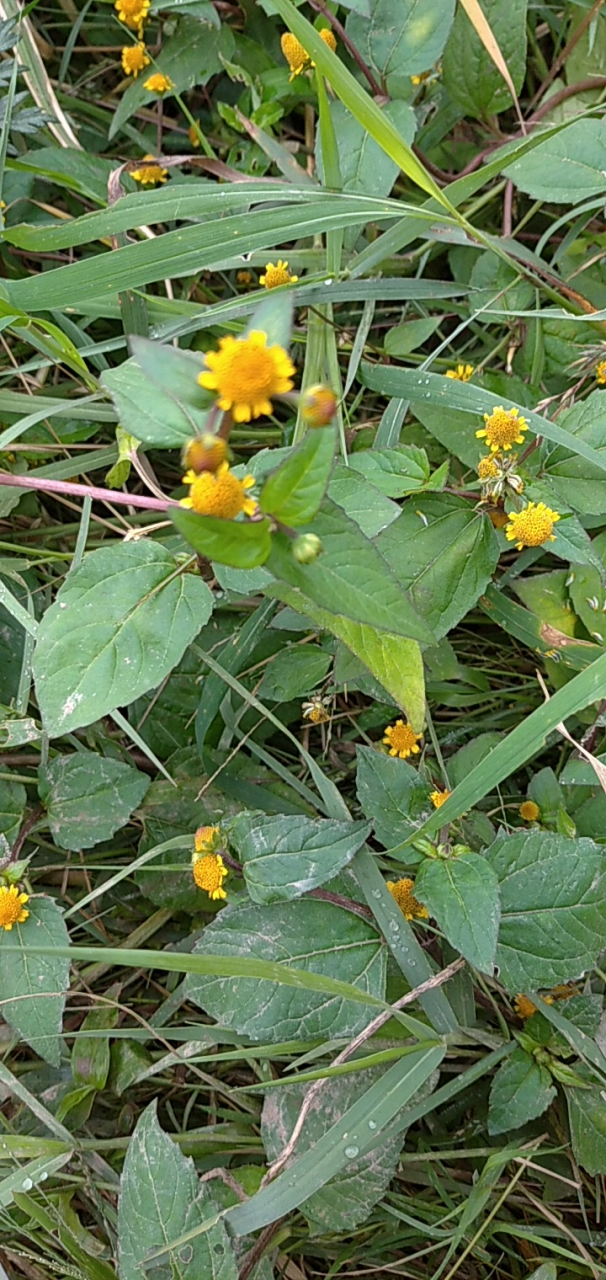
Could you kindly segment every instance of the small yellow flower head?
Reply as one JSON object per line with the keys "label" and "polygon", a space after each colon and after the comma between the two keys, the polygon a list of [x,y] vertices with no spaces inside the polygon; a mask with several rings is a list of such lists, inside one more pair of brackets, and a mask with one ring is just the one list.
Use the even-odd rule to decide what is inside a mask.
{"label": "small yellow flower head", "polygon": [[203,472],[216,472],[226,459],[227,453],[227,444],[223,438],[210,432],[208,432],[200,436],[195,437],[187,443],[183,451],[182,460],[183,466],[192,471],[197,475]]}
{"label": "small yellow flower head", "polygon": [[307,388],[301,397],[301,416],[308,427],[315,428],[327,426],[331,421],[335,414],[337,406],[337,397],[331,388],[322,384],[315,384]]}
{"label": "small yellow flower head", "polygon": [[320,37],[333,52],[336,52],[337,42],[335,35],[331,28],[323,28],[319,33]]}
{"label": "small yellow flower head", "polygon": [[435,809],[439,809],[450,797],[452,793],[446,789],[442,791],[434,790],[430,795],[430,799]]}
{"label": "small yellow flower head", "polygon": [[507,540],[516,542],[517,549],[521,551],[525,546],[532,547],[540,546],[546,542],[555,540],[555,536],[552,532],[553,526],[560,519],[560,515],[541,502],[537,504],[530,502],[520,513],[510,513],[506,531]]}
{"label": "small yellow flower head", "polygon": [[294,35],[289,32],[285,32],[281,37],[281,49],[291,71],[290,80],[291,81],[309,67],[311,61],[305,49]]}
{"label": "small yellow flower head", "polygon": [[267,336],[262,330],[252,330],[245,338],[235,338],[230,335],[220,339],[218,352],[207,352],[205,359],[209,371],[199,374],[198,381],[202,387],[217,393],[217,405],[224,411],[231,411],[235,422],[242,423],[272,412],[271,397],[288,393],[293,387],[292,377],[295,369],[286,351],[278,344],[267,347]]}
{"label": "small yellow flower head", "polygon": [[193,510],[199,514],[232,520],[242,512],[249,516],[255,514],[257,505],[254,499],[246,496],[246,491],[254,485],[254,477],[248,475],[242,481],[233,475],[227,462],[223,462],[214,474],[207,470],[198,475],[194,470],[188,471],[182,481],[190,486],[190,492],[188,497],[181,499],[180,505]]}
{"label": "small yellow flower head", "polygon": [[224,899],[228,896],[222,886],[222,882],[229,873],[220,854],[209,853],[205,854],[195,852],[192,859],[192,870],[195,883],[200,888],[206,891],[212,900]]}
{"label": "small yellow flower head", "polygon": [[309,701],[302,704],[302,710],[303,718],[316,725],[325,723],[331,718],[327,709],[330,700],[318,696],[313,698]]}
{"label": "small yellow flower head", "polygon": [[596,366],[595,371],[596,380],[600,386],[606,385],[606,360],[600,360]]}
{"label": "small yellow flower head", "polygon": [[169,77],[162,73],[156,72],[149,77],[144,83],[144,88],[150,92],[161,95],[171,90],[174,86],[173,82]]}
{"label": "small yellow flower head", "polygon": [[219,826],[202,826],[196,830],[194,841],[194,849],[196,854],[205,854],[213,852],[222,847],[223,840]]}
{"label": "small yellow flower head", "polygon": [[432,71],[431,69],[418,74],[410,76],[410,81],[414,86],[418,86],[427,82],[432,77]]}
{"label": "small yellow flower head", "polygon": [[139,73],[149,65],[151,60],[146,53],[145,44],[140,40],[137,44],[123,47],[122,51],[121,60],[123,69],[126,75],[132,75],[135,79]]}
{"label": "small yellow flower head", "polygon": [[299,277],[290,273],[287,261],[278,260],[277,265],[270,263],[266,264],[265,274],[259,278],[261,284],[268,290],[290,283],[296,283]]}
{"label": "small yellow flower head", "polygon": [[151,0],[115,0],[114,8],[116,9],[119,20],[123,22],[129,29],[137,31],[140,37],[142,31],[143,25],[148,16],[150,7]]}
{"label": "small yellow flower head", "polygon": [[4,886],[0,887],[0,927],[9,933],[12,929],[14,924],[22,924],[31,914],[25,909],[25,905],[29,900],[28,894],[19,892],[14,884],[9,887]]}
{"label": "small yellow flower head", "polygon": [[195,148],[199,148],[200,144],[200,140],[198,132],[194,125],[190,125],[188,129],[188,138],[191,145]]}
{"label": "small yellow flower head", "polygon": [[395,882],[387,881],[387,887],[408,921],[416,918],[427,919],[429,914],[426,908],[414,896],[414,881],[409,878],[403,878]]}
{"label": "small yellow flower head", "polygon": [[500,474],[500,470],[494,458],[489,455],[480,459],[477,469],[479,479],[483,481],[498,478]]}
{"label": "small yellow flower head", "polygon": [[522,994],[517,994],[514,1000],[514,1006],[519,1017],[524,1020],[527,1020],[537,1012],[537,1008],[529,998]]}
{"label": "small yellow flower head", "polygon": [[[142,185],[154,185],[157,183],[165,183],[169,172],[156,163],[144,163],[136,169],[131,171],[130,175],[134,180]],[[153,155],[146,155],[143,161],[153,161]]]}
{"label": "small yellow flower head", "polygon": [[405,759],[412,754],[418,753],[420,749],[418,745],[422,738],[421,734],[417,735],[410,726],[399,719],[394,726],[388,726],[385,731],[383,742],[389,749],[390,756]]}
{"label": "small yellow flower head", "polygon": [[458,364],[456,368],[447,370],[446,377],[452,379],[466,382],[470,380],[474,371],[474,366],[470,364]]}
{"label": "small yellow flower head", "polygon": [[246,270],[242,270],[237,273],[237,282],[240,286],[244,287],[248,287],[252,284],[253,278],[252,273]]}
{"label": "small yellow flower head", "polygon": [[514,443],[519,444],[524,444],[523,432],[529,428],[525,419],[519,416],[519,410],[515,407],[508,410],[499,405],[490,415],[484,413],[485,428],[476,432],[476,438],[485,438],[493,453],[501,449],[508,451]]}
{"label": "small yellow flower head", "polygon": [[536,822],[540,815],[540,808],[533,800],[526,800],[520,805],[519,812],[522,819],[528,822]]}

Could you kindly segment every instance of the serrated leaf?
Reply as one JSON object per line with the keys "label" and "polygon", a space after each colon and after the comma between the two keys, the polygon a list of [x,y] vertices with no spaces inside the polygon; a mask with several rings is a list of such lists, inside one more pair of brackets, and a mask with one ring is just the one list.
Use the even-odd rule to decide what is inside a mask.
{"label": "serrated leaf", "polygon": [[[311,899],[262,907],[246,904],[226,908],[204,931],[204,937],[194,949],[209,955],[260,958],[346,981],[377,997],[383,998],[385,977],[385,950],[375,929],[357,916],[331,904]],[[227,1029],[272,1043],[287,1039],[353,1036],[367,1024],[367,1012],[338,997],[327,997],[309,990],[295,991],[267,980],[252,978],[225,979],[188,974],[184,984],[184,994]]]}
{"label": "serrated leaf", "polygon": [[170,514],[176,528],[193,548],[206,558],[240,569],[248,570],[264,564],[270,553],[272,542],[270,532],[271,525],[269,519],[242,522],[201,515],[181,507],[170,508]]}
{"label": "serrated leaf", "polygon": [[237,1267],[225,1226],[219,1221],[180,1247],[169,1249],[161,1259],[148,1260],[148,1255],[168,1246],[212,1216],[214,1206],[207,1187],[199,1181],[192,1158],[183,1155],[176,1144],[158,1125],[155,1100],[141,1115],[130,1142],[121,1177],[118,1211],[118,1263],[120,1280],[141,1280],[145,1272],[157,1280],[237,1280]]}
{"label": "serrated leaf", "polygon": [[272,550],[267,565],[274,576],[297,588],[305,595],[324,608],[328,600],[338,602],[339,612],[354,621],[428,644],[433,643],[433,636],[428,626],[416,613],[386,562],[372,543],[338,506],[326,500],[309,530],[320,537],[325,550],[312,565],[300,565],[293,559],[290,542],[284,535],[276,534],[272,542]]}
{"label": "serrated leaf", "polygon": [[308,523],[317,513],[327,488],[334,461],[336,442],[336,429],[333,425],[310,431],[266,481],[260,493],[259,504],[262,511],[274,517],[283,524],[295,527]]}
{"label": "serrated leaf", "polygon": [[495,871],[482,855],[471,852],[447,859],[425,859],[418,871],[415,883],[415,895],[429,910],[450,944],[480,971],[492,975],[499,927],[499,886]]}
{"label": "serrated leaf", "polygon": [[71,755],[58,756],[40,771],[39,793],[46,810],[51,832],[56,843],[62,848],[74,851],[91,847],[110,838],[120,827],[124,826],[150,787],[150,778],[123,762],[101,756],[95,752],[79,751]]}
{"label": "serrated leaf", "polygon": [[385,848],[395,847],[410,837],[433,810],[428,793],[428,788],[414,768],[406,762],[365,746],[359,746],[357,750],[357,794],[363,813],[373,821],[375,836]]}
{"label": "serrated leaf", "polygon": [[30,1047],[53,1066],[59,1067],[61,1058],[61,1032],[65,993],[69,984],[69,960],[64,957],[30,953],[29,946],[34,944],[46,947],[68,947],[69,939],[61,910],[53,899],[43,896],[31,897],[26,909],[31,913],[25,923],[15,925],[11,931],[0,930],[0,989],[2,993],[2,1016]]}
{"label": "serrated leaf", "polygon": [[492,1082],[489,1101],[488,1132],[494,1135],[518,1128],[542,1114],[557,1094],[557,1090],[547,1069],[537,1063],[531,1055],[518,1047],[499,1067]]}
{"label": "serrated leaf", "polygon": [[27,794],[24,786],[19,782],[10,780],[10,770],[3,769],[4,777],[0,782],[0,832],[10,847],[17,838],[24,814],[27,801]]}
{"label": "serrated leaf", "polygon": [[[464,112],[480,118],[506,110],[512,105],[511,95],[502,75],[496,66],[462,7],[458,7],[456,16],[443,56],[443,77],[448,93]],[[482,10],[507,66],[517,94],[522,87],[526,69],[526,22],[527,0],[512,0],[504,7],[500,0],[482,0]]]}
{"label": "serrated leaf", "polygon": [[346,23],[347,33],[380,80],[384,81],[388,96],[397,98],[410,94],[410,76],[428,70],[440,58],[454,17],[454,0],[423,0],[422,6],[418,0],[398,0],[397,6],[392,0],[370,0],[370,23],[356,14],[351,14]]}
{"label": "serrated leaf", "polygon": [[[190,404],[190,398],[171,394],[165,386],[153,383],[136,360],[130,359],[102,374],[100,381],[109,393],[124,429],[142,442],[159,447],[180,447],[197,433],[204,433],[209,413],[201,388],[196,405]],[[201,369],[203,365],[199,361],[196,368]],[[161,344],[149,344],[155,347]]]}
{"label": "serrated leaf", "polygon": [[602,848],[589,839],[571,839],[557,834],[538,831],[498,837],[485,854],[498,876],[501,895],[501,922],[496,959],[502,981],[509,991],[537,990],[577,978],[594,965],[603,946],[606,923],[606,869]]}
{"label": "serrated leaf", "polygon": [[428,494],[406,503],[401,516],[380,533],[375,541],[377,547],[405,589],[419,614],[424,617],[438,638],[445,636],[477,601],[491,577],[499,556],[498,544],[491,524],[486,516],[478,513],[468,502],[451,495]]}
{"label": "serrated leaf", "polygon": [[38,701],[45,729],[51,737],[70,732],[130,702],[165,679],[209,617],[214,601],[207,585],[193,574],[177,573],[176,560],[157,542],[143,540],[104,547],[87,555],[60,590],[55,603],[46,612],[39,627],[33,665]]}
{"label": "serrated leaf", "polygon": [[515,161],[504,170],[505,175],[518,187],[533,198],[554,203],[574,204],[606,191],[606,142],[597,117],[572,121],[569,126],[541,143],[529,154]]}
{"label": "serrated leaf", "polygon": [[228,836],[242,863],[244,876],[249,893],[254,902],[262,904],[297,898],[329,880],[348,864],[371,832],[370,824],[282,815],[273,817],[254,812],[246,812],[228,824]]}
{"label": "serrated leaf", "polygon": [[367,450],[352,454],[349,459],[349,466],[360,473],[384,494],[391,498],[400,498],[415,490],[422,488],[429,481],[430,469],[425,451],[412,445],[402,445],[395,448]]}
{"label": "serrated leaf", "polygon": [[257,694],[261,700],[271,699],[283,702],[309,694],[325,677],[333,660],[331,654],[317,646],[308,644],[303,646],[291,645],[278,652],[268,665]]}
{"label": "serrated leaf", "polygon": [[606,1113],[603,1090],[597,1087],[586,1089],[566,1088],[566,1098],[568,1109],[572,1146],[575,1158],[591,1177],[606,1174]]}

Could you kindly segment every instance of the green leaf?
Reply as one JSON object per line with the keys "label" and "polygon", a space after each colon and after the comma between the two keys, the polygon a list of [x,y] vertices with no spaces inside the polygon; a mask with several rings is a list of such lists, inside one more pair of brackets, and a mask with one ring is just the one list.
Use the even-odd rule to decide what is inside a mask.
{"label": "green leaf", "polygon": [[21,783],[10,780],[10,771],[3,768],[4,777],[0,782],[0,861],[4,856],[2,851],[5,840],[9,847],[13,845],[18,835],[22,823],[27,802],[27,794],[25,788]]}
{"label": "green leaf", "polygon": [[459,622],[476,602],[490,579],[499,557],[498,544],[492,525],[486,516],[478,513],[469,503],[452,495],[441,494],[424,496],[407,503],[400,517],[379,534],[375,541],[377,547],[410,597],[418,613],[425,618],[437,637],[441,638]]}
{"label": "green leaf", "polygon": [[361,661],[406,714],[416,733],[422,730],[425,718],[425,698],[423,664],[420,648],[416,642],[384,631],[378,631],[372,626],[362,625],[320,607],[298,591],[278,584],[266,589],[266,594],[279,598],[316,623],[318,627],[329,631],[343,641]]}
{"label": "green leaf", "polygon": [[397,846],[412,835],[432,810],[427,784],[420,778],[418,771],[406,762],[365,746],[357,746],[357,796],[363,812],[373,822],[376,839],[387,849]]}
{"label": "green leaf", "polygon": [[[393,1123],[382,1131],[375,1145],[361,1156],[349,1158],[343,1168],[318,1191],[302,1202],[301,1210],[316,1235],[323,1232],[350,1232],[368,1217],[373,1207],[383,1196],[395,1172],[405,1136]],[[357,1072],[353,1075],[325,1080],[319,1097],[308,1113],[297,1147],[298,1157],[313,1149],[334,1123],[339,1121],[350,1107],[364,1096],[370,1086],[384,1077],[386,1071],[376,1068]],[[301,1084],[293,1084],[277,1091],[269,1092],[264,1103],[261,1119],[261,1132],[268,1159],[271,1163],[277,1158],[291,1136],[307,1087]]]}
{"label": "green leaf", "polygon": [[577,615],[590,635],[603,646],[606,636],[606,620],[604,616],[606,609],[606,586],[604,582],[604,568],[600,573],[594,566],[582,565],[576,567],[568,576],[568,587],[572,604]]}
{"label": "green leaf", "polygon": [[442,322],[442,317],[438,315],[421,319],[409,320],[402,324],[391,328],[387,333],[385,339],[385,351],[387,355],[397,358],[405,356],[416,350],[434,334]]}
{"label": "green leaf", "polygon": [[415,883],[415,896],[427,907],[451,945],[462,954],[469,963],[482,972],[492,975],[499,929],[499,885],[494,869],[482,855],[471,852],[446,859],[425,859],[418,871]]}
{"label": "green leaf", "polygon": [[[543,474],[547,477],[553,490],[563,503],[582,515],[589,514],[601,515],[606,514],[606,477],[601,470],[572,451],[575,443],[571,440],[571,449],[557,448],[550,452]],[[574,437],[585,441],[606,459],[606,399],[602,391],[594,391],[588,397],[563,413],[559,418],[560,424]]]}
{"label": "green leaf", "polygon": [[149,1254],[170,1244],[212,1216],[215,1207],[206,1186],[199,1181],[193,1160],[183,1155],[177,1146],[158,1125],[155,1100],[148,1106],[139,1119],[130,1142],[121,1176],[118,1212],[118,1261],[120,1280],[141,1280],[146,1271],[158,1280],[237,1280],[237,1268],[225,1226],[218,1220],[179,1248],[169,1249],[163,1262],[145,1264]]}
{"label": "green leaf", "polygon": [[430,69],[442,54],[454,16],[454,0],[423,0],[422,6],[415,0],[370,0],[370,23],[358,14],[350,14],[346,24],[346,31],[379,80],[384,83],[387,94],[391,97],[409,97],[411,90],[410,76]]}
{"label": "green leaf", "polygon": [[[331,904],[311,899],[262,907],[246,904],[226,908],[204,931],[203,940],[193,949],[207,956],[227,956],[278,961],[292,967],[347,981],[374,996],[383,997],[385,977],[385,950],[375,929],[357,916]],[[265,1039],[271,1044],[286,1039],[353,1036],[366,1025],[368,1013],[339,997],[328,998],[308,990],[295,992],[273,982],[254,978],[223,979],[190,974],[185,980],[183,994],[225,1027],[256,1040]]]}
{"label": "green leaf", "polygon": [[260,698],[286,702],[310,693],[325,677],[332,662],[332,655],[317,646],[307,644],[303,646],[291,645],[276,654],[267,667],[258,692]]}
{"label": "green leaf", "polygon": [[57,756],[49,765],[40,769],[39,794],[45,807],[53,838],[60,848],[76,851],[90,847],[107,840],[121,827],[125,825],[149,788],[150,780],[144,774],[120,761],[82,750],[70,755]]}
{"label": "green leaf", "polygon": [[429,628],[414,610],[390,569],[373,544],[339,507],[327,499],[309,531],[320,537],[325,550],[312,565],[300,565],[294,560],[289,539],[279,534],[274,536],[267,566],[275,577],[295,587],[323,608],[328,600],[338,602],[340,613],[355,622],[367,624],[379,630],[402,635],[430,645],[434,638]]}
{"label": "green leaf", "polygon": [[603,1091],[599,1086],[586,1089],[569,1088],[565,1090],[568,1109],[572,1147],[576,1159],[590,1176],[598,1176],[606,1173],[606,1111],[604,1105]]}
{"label": "green leaf", "polygon": [[[444,84],[450,97],[461,107],[464,113],[481,118],[504,111],[512,105],[511,95],[500,72],[485,48],[462,6],[458,6],[451,33],[445,48],[442,62]],[[521,91],[526,71],[526,26],[527,0],[512,0],[504,7],[500,0],[482,0],[482,9],[506,63],[517,94]]]}
{"label": "green leaf", "polygon": [[142,894],[157,906],[194,913],[209,901],[194,887],[191,868],[194,834],[199,826],[216,824],[233,815],[239,808],[228,796],[213,786],[207,787],[200,798],[200,777],[178,778],[176,786],[163,779],[154,781],[147,794],[141,813],[144,830],[138,849],[140,855],[158,846],[181,836],[183,847],[167,849],[134,873],[134,879]]}
{"label": "green leaf", "polygon": [[[203,407],[203,395],[201,387],[198,408],[191,405],[191,396],[169,394],[168,386],[152,382],[148,375],[135,360],[127,360],[116,368],[108,370],[102,374],[100,382],[108,391],[124,428],[143,442],[158,447],[180,447],[193,436],[204,431],[208,415],[208,409]],[[162,351],[160,344],[149,344]],[[195,367],[202,368],[201,362],[195,362]]]}
{"label": "green leaf", "polygon": [[594,965],[602,948],[606,923],[606,868],[601,848],[588,839],[570,839],[560,835],[538,831],[498,837],[485,854],[499,879],[502,911],[497,957],[501,979],[507,989],[515,992],[548,987],[576,978]]}
{"label": "green leaf", "polygon": [[333,466],[336,443],[336,428],[332,426],[311,430],[266,481],[260,493],[259,504],[262,511],[272,516],[283,524],[296,527],[308,523],[317,513],[325,493]]}
{"label": "green leaf", "polygon": [[26,909],[31,913],[25,923],[15,925],[11,931],[0,930],[0,989],[2,993],[2,1016],[27,1044],[53,1066],[59,1067],[61,1059],[61,1033],[65,993],[69,984],[69,961],[65,956],[32,954],[30,944],[52,947],[66,947],[69,939],[61,910],[53,899],[43,896],[31,897]]}
{"label": "green leaf", "polygon": [[555,203],[576,204],[594,195],[600,195],[606,191],[606,141],[597,118],[575,119],[563,130],[540,143],[531,153],[516,160],[504,170],[505,175],[520,189],[535,199]]}
{"label": "green leaf", "polygon": [[[116,1025],[121,1012],[117,1005],[108,1004],[93,1009],[86,1015],[73,1046],[71,1061],[73,1078],[76,1084],[98,1090],[105,1088],[110,1067],[110,1032]],[[119,986],[105,992],[105,998],[109,1000],[113,997],[119,1000]],[[108,1031],[105,1037],[87,1036],[86,1031]]]}
{"label": "green leaf", "polygon": [[205,410],[214,400],[213,394],[203,389],[196,379],[205,367],[202,355],[158,342],[153,341],[138,335],[134,335],[128,340],[134,364],[142,373],[145,381],[155,388],[167,393],[169,397],[181,405],[186,405],[188,410]]}
{"label": "green leaf", "polygon": [[[399,166],[378,144],[364,127],[338,99],[330,102],[330,114],[337,139],[342,190],[388,196],[398,176]],[[383,112],[408,144],[412,144],[416,129],[416,122],[414,112],[410,104],[401,100],[384,103]],[[316,137],[316,161],[321,182],[325,183],[320,131]]]}
{"label": "green leaf", "polygon": [[519,1128],[542,1114],[558,1094],[549,1071],[537,1063],[531,1055],[518,1047],[499,1067],[492,1082],[490,1093],[488,1121],[488,1133],[495,1135]]}
{"label": "green leaf", "polygon": [[252,569],[265,563],[271,551],[272,541],[270,532],[271,524],[269,519],[242,522],[210,516],[203,516],[182,507],[172,507],[169,512],[174,525],[190,545],[205,558],[240,569]]}
{"label": "green leaf", "polygon": [[184,651],[210,616],[213,598],[205,582],[189,573],[179,573],[176,561],[158,542],[145,540],[112,544],[88,554],[59,591],[56,601],[46,612],[39,627],[33,665],[38,701],[45,730],[54,737],[88,724],[142,695],[147,689],[157,686],[180,660]]}
{"label": "green leaf", "polygon": [[[372,538],[384,528],[398,518],[400,510],[396,503],[383,496],[375,486],[367,481],[360,473],[353,470],[349,465],[337,464],[332,476],[328,492],[329,496],[336,504],[344,509],[349,518],[353,520],[368,538]],[[350,455],[350,460],[356,455]]]}
{"label": "green leaf", "polygon": [[373,449],[351,454],[348,461],[351,468],[359,472],[384,494],[391,498],[400,498],[409,493],[425,486],[430,477],[430,469],[425,451],[412,445],[402,445],[392,449]]}
{"label": "green leaf", "polygon": [[241,861],[248,890],[253,901],[262,904],[297,898],[333,878],[353,857],[371,832],[369,824],[362,822],[348,822],[283,815],[267,817],[259,813],[245,812],[227,825],[228,835]]}

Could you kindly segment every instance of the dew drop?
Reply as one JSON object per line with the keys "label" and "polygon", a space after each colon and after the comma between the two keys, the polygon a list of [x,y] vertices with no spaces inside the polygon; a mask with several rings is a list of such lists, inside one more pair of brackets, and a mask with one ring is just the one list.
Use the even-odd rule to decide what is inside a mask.
{"label": "dew drop", "polygon": [[374,899],[380,899],[381,895],[381,891],[379,889],[377,889],[371,892]]}
{"label": "dew drop", "polygon": [[369,1129],[374,1130],[377,1128],[377,1124],[374,1120],[370,1120],[369,1119],[368,1124]]}
{"label": "dew drop", "polygon": [[357,1156],[359,1152],[359,1148],[356,1146],[350,1146],[345,1148],[345,1156],[349,1159],[353,1159]]}
{"label": "dew drop", "polygon": [[26,1178],[22,1184],[22,1188],[25,1192],[31,1190],[33,1186],[33,1182],[31,1178]]}

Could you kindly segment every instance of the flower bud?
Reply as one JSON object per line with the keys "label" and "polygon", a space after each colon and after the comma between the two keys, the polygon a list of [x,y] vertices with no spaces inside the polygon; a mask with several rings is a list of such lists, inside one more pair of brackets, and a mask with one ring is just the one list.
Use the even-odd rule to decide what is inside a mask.
{"label": "flower bud", "polygon": [[327,426],[334,416],[337,405],[337,398],[334,392],[327,385],[317,384],[308,388],[301,396],[301,414],[304,421],[309,427],[315,428]]}
{"label": "flower bud", "polygon": [[198,475],[205,471],[215,473],[226,458],[227,452],[227,443],[219,436],[208,432],[191,440],[184,446],[182,462],[184,466],[191,469]]}
{"label": "flower bud", "polygon": [[322,552],[323,548],[322,542],[318,536],[310,533],[301,535],[293,542],[292,551],[294,557],[299,564],[307,565],[313,563]]}

